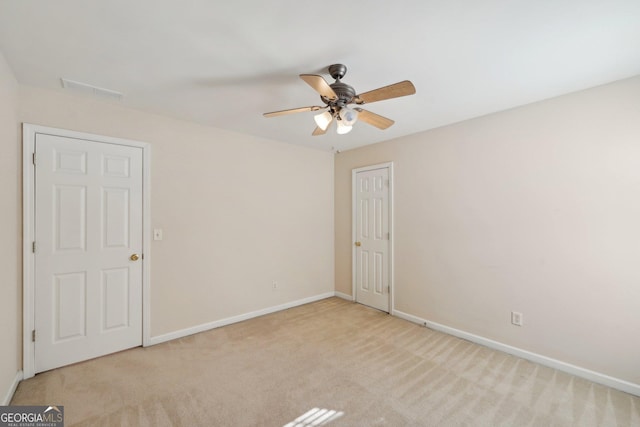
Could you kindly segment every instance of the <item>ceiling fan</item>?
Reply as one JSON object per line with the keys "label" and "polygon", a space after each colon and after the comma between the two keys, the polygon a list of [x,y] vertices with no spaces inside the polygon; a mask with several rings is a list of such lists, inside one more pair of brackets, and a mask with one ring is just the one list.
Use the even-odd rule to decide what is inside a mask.
{"label": "ceiling fan", "polygon": [[311,106],[264,113],[265,118],[301,112],[326,110],[314,117],[317,126],[311,135],[316,136],[325,134],[332,121],[337,121],[337,134],[345,134],[351,131],[355,122],[359,120],[383,130],[394,124],[393,120],[368,111],[358,107],[349,107],[350,104],[361,105],[378,101],[415,94],[416,90],[413,84],[407,80],[359,94],[357,94],[353,87],[341,82],[348,68],[342,64],[334,64],[328,67],[329,74],[336,81],[330,85],[321,75],[305,74],[299,76],[319,94],[324,106]]}

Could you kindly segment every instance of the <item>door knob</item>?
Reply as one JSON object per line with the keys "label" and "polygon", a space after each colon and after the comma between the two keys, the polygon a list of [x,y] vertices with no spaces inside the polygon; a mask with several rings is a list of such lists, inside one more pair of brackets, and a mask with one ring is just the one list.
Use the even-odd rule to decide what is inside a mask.
{"label": "door knob", "polygon": [[134,253],[134,254],[131,255],[130,258],[131,261],[137,261],[139,259],[139,255]]}
{"label": "door knob", "polygon": [[361,246],[361,242],[360,241],[356,241],[355,244],[355,246],[359,247]]}

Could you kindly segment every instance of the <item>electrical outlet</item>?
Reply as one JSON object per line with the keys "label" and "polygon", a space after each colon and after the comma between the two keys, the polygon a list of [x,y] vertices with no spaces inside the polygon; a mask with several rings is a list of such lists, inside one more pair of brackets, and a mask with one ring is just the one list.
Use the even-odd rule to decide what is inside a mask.
{"label": "electrical outlet", "polygon": [[523,326],[523,314],[519,312],[511,312],[511,323],[516,326]]}
{"label": "electrical outlet", "polygon": [[157,241],[159,241],[163,240],[163,230],[161,229],[154,229],[153,232],[153,239]]}
{"label": "electrical outlet", "polygon": [[272,285],[274,290],[278,288],[278,283],[275,281],[273,281]]}

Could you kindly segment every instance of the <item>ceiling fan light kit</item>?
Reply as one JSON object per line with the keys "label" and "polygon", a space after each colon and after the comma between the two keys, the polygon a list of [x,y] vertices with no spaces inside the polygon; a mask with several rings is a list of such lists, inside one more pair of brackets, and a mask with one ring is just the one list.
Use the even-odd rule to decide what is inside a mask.
{"label": "ceiling fan light kit", "polygon": [[339,114],[341,121],[344,125],[347,125],[352,126],[357,120],[358,116],[358,112],[355,110],[348,107],[344,107],[340,110]]}
{"label": "ceiling fan light kit", "polygon": [[338,121],[337,124],[337,133],[340,134],[340,135],[349,133],[352,129],[352,126],[344,124],[344,122],[340,121]]}
{"label": "ceiling fan light kit", "polygon": [[353,87],[340,81],[347,72],[347,67],[342,64],[334,64],[328,67],[329,74],[336,81],[330,85],[321,75],[301,74],[300,77],[319,94],[324,106],[311,106],[271,112],[262,114],[266,117],[272,117],[300,112],[326,110],[314,116],[317,127],[311,135],[316,136],[325,134],[331,122],[335,120],[338,134],[345,134],[351,131],[354,124],[359,120],[383,130],[393,125],[394,121],[358,107],[354,108],[349,107],[350,104],[362,105],[368,103],[399,97],[415,94],[416,90],[413,84],[407,80],[357,95]]}
{"label": "ceiling fan light kit", "polygon": [[314,119],[318,127],[325,131],[333,119],[333,118],[332,114],[328,111],[326,111],[322,113],[314,116]]}

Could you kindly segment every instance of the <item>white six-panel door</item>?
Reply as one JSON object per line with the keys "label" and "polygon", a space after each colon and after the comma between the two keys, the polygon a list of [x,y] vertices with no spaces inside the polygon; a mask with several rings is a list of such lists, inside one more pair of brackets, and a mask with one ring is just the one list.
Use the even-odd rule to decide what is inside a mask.
{"label": "white six-panel door", "polygon": [[355,301],[384,311],[389,312],[390,268],[389,253],[390,249],[389,220],[389,167],[370,170],[360,171],[355,173],[355,249]]}
{"label": "white six-panel door", "polygon": [[37,134],[35,142],[36,163],[35,170],[35,355],[35,373],[140,345],[142,341],[142,148],[42,134]]}

